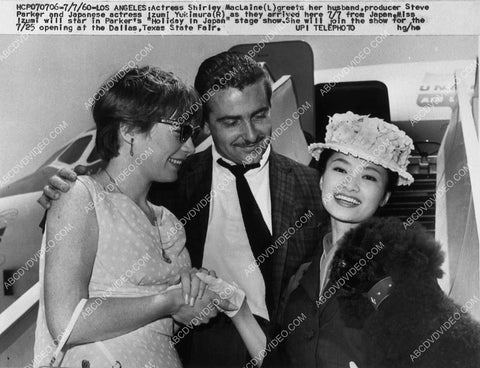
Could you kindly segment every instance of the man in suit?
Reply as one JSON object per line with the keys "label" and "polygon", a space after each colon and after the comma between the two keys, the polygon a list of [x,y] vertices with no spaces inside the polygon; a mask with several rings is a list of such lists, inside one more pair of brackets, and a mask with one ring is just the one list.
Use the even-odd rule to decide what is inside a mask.
{"label": "man in suit", "polygon": [[[173,187],[161,184],[153,185],[148,196],[151,202],[165,206],[174,212],[186,229],[187,245],[194,267],[212,269],[227,282],[235,283],[245,291],[248,305],[262,327],[270,332],[274,332],[282,291],[289,279],[303,262],[312,255],[319,243],[323,212],[318,184],[319,178],[318,172],[272,151],[267,138],[271,135],[272,127],[270,116],[272,88],[271,81],[263,68],[246,55],[224,52],[205,60],[199,68],[194,84],[202,99],[205,130],[212,135],[213,146],[186,159],[180,171],[178,180]],[[190,359],[185,365],[199,367],[238,367],[246,362],[247,352],[232,323],[222,315],[209,325],[195,329],[189,342]],[[239,167],[248,168],[251,163],[256,166],[245,172],[238,174]],[[185,115],[176,118],[180,126]]]}
{"label": "man in suit", "polygon": [[[272,151],[266,140],[271,134],[272,124],[269,118],[272,89],[271,82],[264,69],[247,56],[225,52],[205,60],[199,68],[195,81],[195,87],[204,100],[203,113],[206,131],[212,135],[213,147],[188,157],[180,172],[176,198],[180,198],[183,209],[175,212],[184,224],[187,234],[187,243],[193,266],[214,269],[219,277],[239,285],[246,292],[248,305],[259,321],[270,321],[268,330],[273,331],[283,288],[304,259],[310,256],[318,245],[322,211],[318,184],[319,178],[317,171],[300,164]],[[193,334],[191,362],[195,366],[240,366],[245,356],[245,352],[233,326],[220,318]],[[245,225],[235,177],[221,160],[230,165],[260,164],[244,174],[261,214],[256,231],[266,225],[271,238],[264,249],[266,267],[252,267],[252,263],[263,260],[253,248]],[[151,199],[164,204],[166,199],[155,198],[166,192],[152,188]],[[198,212],[190,211],[204,200],[205,206]],[[202,351],[212,359],[208,361],[198,358]],[[217,346],[222,348],[206,352],[209,346]],[[309,219],[304,225],[298,222],[301,217]],[[266,252],[269,244],[277,244]]]}

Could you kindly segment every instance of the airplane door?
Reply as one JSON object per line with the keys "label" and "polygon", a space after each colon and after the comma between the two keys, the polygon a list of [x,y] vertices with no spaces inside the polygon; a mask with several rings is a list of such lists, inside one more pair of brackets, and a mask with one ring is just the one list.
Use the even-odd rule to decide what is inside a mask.
{"label": "airplane door", "polygon": [[232,47],[229,51],[238,52],[252,56],[255,61],[266,63],[268,69],[275,82],[284,75],[290,75],[293,83],[293,87],[296,97],[298,106],[302,105],[308,102],[312,107],[300,116],[300,123],[303,130],[315,138],[315,105],[314,82],[314,67],[313,52],[310,45],[303,41],[284,41],[278,42],[248,44],[242,44]]}

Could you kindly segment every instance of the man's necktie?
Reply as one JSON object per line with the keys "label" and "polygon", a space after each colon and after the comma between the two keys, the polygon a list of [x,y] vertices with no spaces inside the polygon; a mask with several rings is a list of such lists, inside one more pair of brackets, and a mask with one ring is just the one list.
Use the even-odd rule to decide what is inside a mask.
{"label": "man's necktie", "polygon": [[251,169],[260,167],[260,163],[247,165],[230,165],[220,158],[217,162],[222,166],[228,169],[236,177],[236,186],[244,224],[250,245],[257,264],[259,267],[265,282],[266,296],[267,307],[271,308],[272,306],[271,261],[267,253],[262,258],[263,262],[261,264],[258,258],[267,248],[272,242],[272,236],[265,222],[259,207],[254,197],[244,174]]}

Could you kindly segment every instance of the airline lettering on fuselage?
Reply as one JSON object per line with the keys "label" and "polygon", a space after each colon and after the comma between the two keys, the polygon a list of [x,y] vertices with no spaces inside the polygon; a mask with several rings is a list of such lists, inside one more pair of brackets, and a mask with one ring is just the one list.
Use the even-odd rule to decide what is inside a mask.
{"label": "airline lettering on fuselage", "polygon": [[447,106],[452,107],[455,105],[456,99],[454,94],[444,95],[440,93],[427,93],[425,94],[419,94],[417,98],[417,105],[422,107],[425,106]]}
{"label": "airline lettering on fuselage", "polygon": [[417,105],[422,107],[426,106],[453,107],[456,102],[455,97],[456,99],[454,80],[452,74],[440,74],[426,73],[424,78],[419,87],[419,92],[417,98]]}

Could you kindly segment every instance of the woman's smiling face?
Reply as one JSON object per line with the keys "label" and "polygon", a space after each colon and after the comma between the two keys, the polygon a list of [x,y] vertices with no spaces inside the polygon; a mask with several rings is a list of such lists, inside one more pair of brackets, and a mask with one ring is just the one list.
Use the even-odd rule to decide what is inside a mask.
{"label": "woman's smiling face", "polygon": [[351,223],[359,223],[371,217],[375,213],[379,206],[383,206],[388,200],[391,192],[386,192],[388,181],[388,174],[386,169],[381,166],[372,163],[352,156],[341,153],[335,152],[328,160],[323,174],[320,181],[320,187],[322,191],[322,201],[325,208],[330,215],[335,219],[342,222]]}

